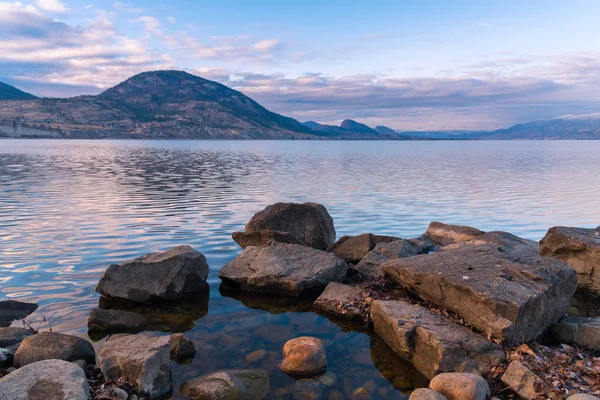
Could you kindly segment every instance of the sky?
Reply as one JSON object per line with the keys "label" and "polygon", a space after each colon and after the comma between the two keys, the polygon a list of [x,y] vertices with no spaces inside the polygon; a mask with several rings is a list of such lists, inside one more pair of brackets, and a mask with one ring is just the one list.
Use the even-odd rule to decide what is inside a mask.
{"label": "sky", "polygon": [[221,82],[249,96],[271,110],[304,121],[338,124],[347,117],[372,126],[385,125],[398,130],[488,130],[562,115],[600,112],[600,0],[531,0],[525,1],[399,0],[306,0],[300,1],[262,0],[130,1],[126,2],[55,0],[0,2],[0,81],[43,97],[68,97],[85,94],[97,94],[139,72],[162,69],[178,69]]}

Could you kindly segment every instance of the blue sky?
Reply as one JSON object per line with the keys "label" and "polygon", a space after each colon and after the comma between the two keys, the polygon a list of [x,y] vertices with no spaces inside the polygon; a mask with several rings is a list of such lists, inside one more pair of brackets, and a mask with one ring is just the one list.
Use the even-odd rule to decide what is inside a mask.
{"label": "blue sky", "polygon": [[325,0],[284,1],[266,0],[130,1],[126,2],[51,0],[0,2],[0,80],[38,95],[58,97],[97,93],[139,72],[156,69],[181,69],[237,88],[274,111],[300,119],[335,124],[348,117],[372,125],[383,124],[399,130],[426,129],[491,129],[536,119],[600,111],[600,0],[460,1],[357,1]]}

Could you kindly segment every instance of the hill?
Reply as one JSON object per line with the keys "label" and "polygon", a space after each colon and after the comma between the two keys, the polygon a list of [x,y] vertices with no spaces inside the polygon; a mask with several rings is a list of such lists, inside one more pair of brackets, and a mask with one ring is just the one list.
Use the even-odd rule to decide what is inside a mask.
{"label": "hill", "polygon": [[546,120],[541,120],[523,124],[518,124],[506,129],[502,129],[491,132],[476,135],[476,139],[496,140],[500,139],[505,140],[596,140],[600,139],[600,113],[595,114],[577,115],[568,115]]}
{"label": "hill", "polygon": [[25,92],[10,85],[0,82],[0,100],[29,100],[36,99],[36,96]]}
{"label": "hill", "polygon": [[155,71],[138,74],[96,96],[82,96],[66,99],[36,99],[25,101],[6,100],[0,101],[0,136],[34,136],[104,138],[182,138],[205,139],[303,139],[320,138],[319,134],[302,125],[296,120],[271,112],[243,94],[218,83],[180,71]]}

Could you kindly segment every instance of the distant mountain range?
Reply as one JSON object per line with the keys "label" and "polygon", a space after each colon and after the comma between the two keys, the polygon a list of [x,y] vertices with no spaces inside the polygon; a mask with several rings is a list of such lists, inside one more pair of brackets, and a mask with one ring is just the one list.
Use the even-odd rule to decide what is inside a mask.
{"label": "distant mountain range", "polygon": [[204,139],[310,139],[377,140],[468,140],[529,139],[533,140],[552,139],[600,139],[600,113],[577,116],[566,116],[523,124],[495,131],[435,131],[431,132],[397,131],[385,126],[370,127],[350,119],[344,120],[340,126],[326,125],[311,121],[301,123],[296,120],[270,111],[243,94],[218,83],[181,71],[152,71],[136,75],[96,96],[81,96],[70,98],[40,98],[0,82],[0,137],[107,138]]}

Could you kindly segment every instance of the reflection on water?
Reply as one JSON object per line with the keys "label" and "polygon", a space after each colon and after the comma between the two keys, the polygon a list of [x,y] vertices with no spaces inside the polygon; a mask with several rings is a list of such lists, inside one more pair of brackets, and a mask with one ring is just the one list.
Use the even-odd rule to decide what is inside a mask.
{"label": "reflection on water", "polygon": [[[276,368],[284,341],[301,333],[322,337],[328,344],[329,370],[337,375],[336,384],[326,390],[346,393],[364,384],[379,393],[379,398],[398,396],[397,391],[421,383],[408,366],[403,373],[400,360],[385,361],[385,357],[395,357],[378,338],[312,311],[309,303],[280,300],[273,302],[219,288],[218,270],[240,251],[229,235],[242,227],[254,212],[275,201],[316,201],[324,204],[335,219],[338,236],[367,232],[412,237],[423,232],[431,220],[472,225],[485,230],[504,230],[532,239],[540,239],[548,227],[555,225],[597,226],[600,222],[600,142],[309,142],[91,141],[0,140],[0,298],[9,297],[41,303],[33,318],[50,317],[55,330],[87,337],[87,320],[90,310],[100,305],[95,286],[107,265],[185,243],[206,254],[210,267],[210,303],[173,312],[154,313],[155,330],[186,330],[200,350],[191,365],[175,366],[175,384],[216,368],[248,366],[247,353],[263,348],[268,354],[257,364],[272,371],[273,397],[287,398],[291,380]],[[107,308],[122,307],[111,303]]]}

